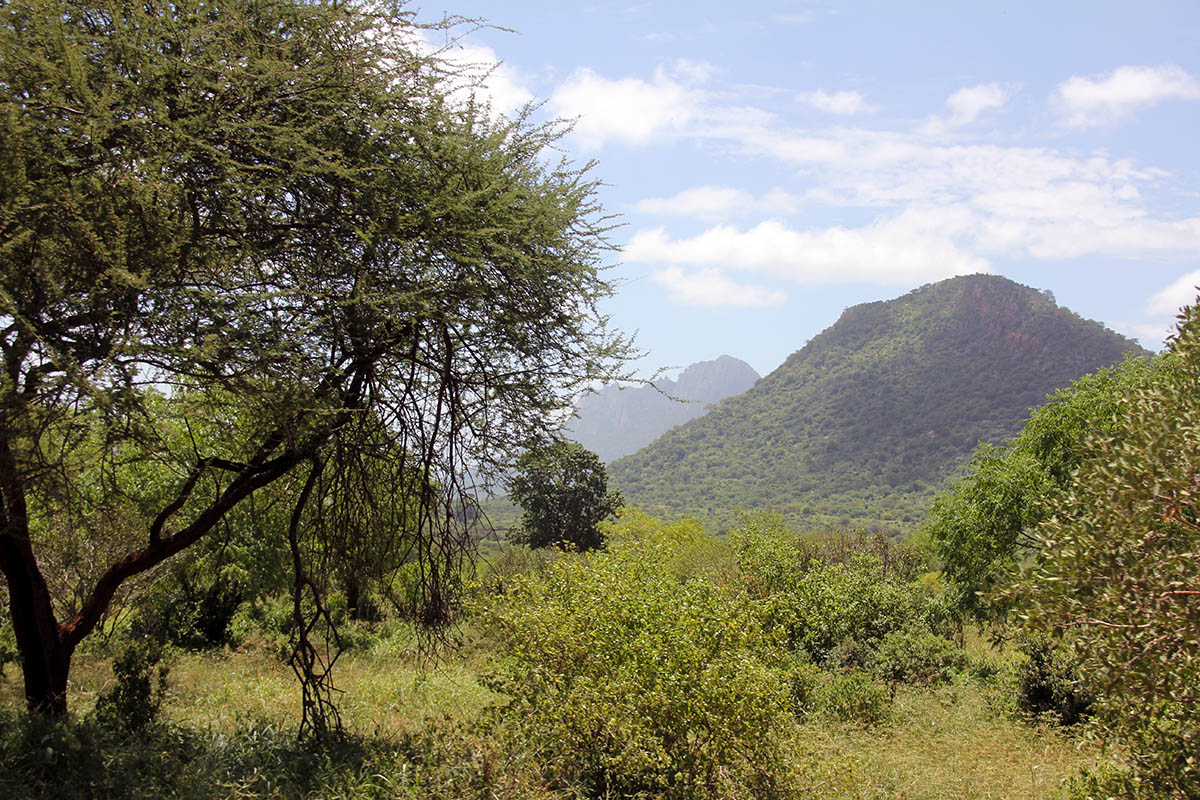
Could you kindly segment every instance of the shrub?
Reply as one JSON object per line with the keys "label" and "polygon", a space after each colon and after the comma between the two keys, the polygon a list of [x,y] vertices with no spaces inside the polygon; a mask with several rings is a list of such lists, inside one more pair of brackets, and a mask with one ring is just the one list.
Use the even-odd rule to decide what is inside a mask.
{"label": "shrub", "polygon": [[885,635],[876,652],[873,669],[875,675],[892,686],[901,683],[912,683],[929,685],[949,682],[955,671],[963,668],[967,661],[966,655],[951,642],[926,630],[913,629],[891,632]]}
{"label": "shrub", "polygon": [[831,678],[819,686],[815,695],[815,703],[818,711],[827,716],[844,721],[871,725],[882,722],[891,709],[891,696],[887,688],[865,672],[855,670],[850,672],[834,674]]}
{"label": "shrub", "polygon": [[1016,664],[1013,679],[1018,711],[1027,714],[1048,717],[1065,726],[1073,725],[1088,717],[1094,699],[1080,684],[1078,659],[1069,650],[1055,646],[1045,636],[1026,636],[1021,639],[1018,646],[1021,655]]}
{"label": "shrub", "polygon": [[786,677],[789,694],[790,707],[794,717],[802,718],[815,709],[817,692],[823,675],[822,670],[808,660],[797,658],[787,670]]}
{"label": "shrub", "polygon": [[143,638],[129,642],[113,660],[112,666],[116,685],[97,700],[95,714],[103,724],[135,732],[142,731],[157,720],[165,694],[169,668],[160,663],[164,654],[162,645],[150,638]]}
{"label": "shrub", "polygon": [[789,757],[781,745],[788,726],[788,686],[777,664],[780,657],[737,595],[713,580],[679,577],[679,557],[686,556],[695,533],[689,522],[647,530],[647,519],[639,515],[628,523],[639,528],[635,535],[619,530],[610,539],[610,551],[551,563],[542,575],[518,577],[510,591],[485,614],[509,656],[490,684],[512,699],[499,713],[504,724],[530,746],[540,749],[547,779],[555,786],[596,796],[630,796],[640,792],[670,798],[726,796],[726,783],[757,796],[770,796],[786,773]]}
{"label": "shrub", "polygon": [[764,627],[795,652],[802,652],[819,665],[869,668],[874,651],[887,634],[912,627],[943,630],[948,619],[943,598],[931,592],[926,582],[902,582],[894,565],[890,567],[878,555],[862,552],[838,551],[846,558],[827,562],[803,553],[796,536],[784,528],[780,519],[766,514],[743,517],[743,525],[730,536],[742,580]]}

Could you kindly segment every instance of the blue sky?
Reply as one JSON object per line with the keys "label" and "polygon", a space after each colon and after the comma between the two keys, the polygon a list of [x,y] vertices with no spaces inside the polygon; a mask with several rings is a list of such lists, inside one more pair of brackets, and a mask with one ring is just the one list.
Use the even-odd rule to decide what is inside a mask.
{"label": "blue sky", "polygon": [[450,8],[419,7],[424,20],[450,12],[515,30],[479,29],[452,47],[451,57],[470,62],[500,61],[486,82],[494,108],[510,111],[529,101],[545,101],[540,113],[577,120],[563,147],[577,161],[595,160],[604,207],[622,219],[610,274],[622,287],[604,310],[648,352],[638,367],[682,366],[728,352],[766,374],[855,303],[895,297],[915,287],[958,274],[990,271],[1055,294],[1059,303],[1158,349],[1179,305],[1194,299],[1200,265],[1200,4],[1189,2],[920,3],[508,2],[461,0]]}

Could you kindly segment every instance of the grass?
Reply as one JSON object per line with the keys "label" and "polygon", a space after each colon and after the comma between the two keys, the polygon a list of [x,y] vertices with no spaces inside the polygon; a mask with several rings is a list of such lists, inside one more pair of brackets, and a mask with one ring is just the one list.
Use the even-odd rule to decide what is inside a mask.
{"label": "grass", "polygon": [[[490,771],[513,770],[512,774],[489,777],[516,793],[497,792],[495,796],[514,798],[542,792],[528,764],[504,764],[485,741],[473,740],[453,723],[475,720],[494,697],[478,680],[486,661],[483,654],[469,655],[432,667],[415,657],[386,651],[349,653],[338,663],[343,719],[362,749],[308,768],[300,768],[291,734],[299,717],[299,694],[292,671],[263,646],[243,650],[179,655],[173,660],[165,717],[177,729],[199,738],[198,749],[228,747],[231,740],[245,751],[243,771],[230,776],[210,766],[209,788],[198,795],[253,797],[279,796],[328,797],[379,794],[384,796],[451,797]],[[835,796],[849,800],[986,800],[1056,798],[1070,775],[1101,762],[1101,754],[1090,744],[1056,728],[1032,725],[989,710],[984,687],[961,682],[936,689],[901,688],[887,722],[870,728],[822,720],[803,723],[798,731],[820,761],[848,763],[852,768]],[[105,660],[84,656],[76,664],[70,699],[74,713],[83,716],[112,680]],[[11,669],[0,682],[0,698],[10,711],[20,695],[20,675]],[[443,739],[426,741],[426,755],[414,755],[410,744],[435,727]],[[418,782],[409,769],[414,758],[427,770]],[[258,761],[275,763],[280,775],[260,771]],[[189,763],[199,764],[221,759],[211,753]],[[404,781],[415,781],[402,794],[397,790]]]}
{"label": "grass", "polygon": [[957,684],[932,690],[902,689],[897,695],[890,719],[879,727],[867,728],[827,723],[805,725],[820,751],[832,756],[850,756],[858,767],[851,797],[863,800],[1030,800],[1059,797],[1064,782],[1081,768],[1097,765],[1102,757],[1094,745],[1057,728],[1029,724],[989,710],[984,689],[972,684]]}

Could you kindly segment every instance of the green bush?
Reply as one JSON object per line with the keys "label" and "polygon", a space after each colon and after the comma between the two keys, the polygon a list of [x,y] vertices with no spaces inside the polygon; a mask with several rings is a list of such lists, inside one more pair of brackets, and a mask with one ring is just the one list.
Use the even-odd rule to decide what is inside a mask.
{"label": "green bush", "polygon": [[790,724],[788,686],[777,652],[737,594],[713,579],[680,577],[680,563],[696,545],[697,530],[689,523],[651,525],[643,515],[635,515],[623,530],[619,522],[609,541],[610,551],[550,563],[542,575],[519,576],[486,616],[509,656],[490,684],[512,700],[498,713],[510,732],[541,752],[545,775],[553,785],[592,796],[628,796],[640,793],[671,798],[726,797],[735,786],[741,795],[773,796],[792,762],[783,745]]}
{"label": "green bush", "polygon": [[949,682],[955,672],[964,668],[967,663],[966,654],[951,642],[926,630],[914,629],[889,632],[883,638],[876,652],[873,667],[874,674],[892,686],[902,683],[931,685]]}
{"label": "green bush", "polygon": [[1064,726],[1074,725],[1089,716],[1094,700],[1091,694],[1081,686],[1078,660],[1073,653],[1060,646],[1055,646],[1046,636],[1025,636],[1018,643],[1020,655],[1016,663],[1012,679],[1018,711],[1026,714],[1049,718]]}
{"label": "green bush", "polygon": [[791,712],[797,719],[802,718],[815,709],[817,691],[822,680],[823,672],[819,667],[805,659],[797,658],[789,667],[786,674]]}
{"label": "green bush", "polygon": [[845,547],[836,550],[836,560],[821,560],[774,516],[761,514],[744,517],[742,526],[730,535],[739,571],[764,627],[783,642],[788,649],[806,654],[815,663],[825,666],[869,669],[878,644],[891,632],[915,628],[937,631],[947,631],[949,618],[943,600],[919,577],[913,581],[900,580],[901,573],[878,555]]}
{"label": "green bush", "polygon": [[850,672],[836,674],[817,687],[815,695],[815,706],[820,713],[838,720],[872,725],[884,721],[891,709],[891,695],[887,688],[865,672],[855,670]]}
{"label": "green bush", "polygon": [[94,713],[102,724],[135,732],[143,731],[157,720],[165,695],[169,668],[161,662],[164,656],[163,645],[147,637],[128,642],[112,663],[116,685],[98,698]]}

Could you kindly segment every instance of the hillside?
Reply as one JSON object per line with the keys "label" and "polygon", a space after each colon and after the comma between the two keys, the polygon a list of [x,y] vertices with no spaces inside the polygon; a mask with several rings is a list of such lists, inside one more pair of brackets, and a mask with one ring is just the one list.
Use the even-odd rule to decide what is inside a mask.
{"label": "hillside", "polygon": [[609,462],[642,448],[670,429],[705,414],[711,405],[731,396],[743,393],[759,379],[758,373],[744,362],[726,354],[714,360],[696,363],[683,370],[678,379],[662,378],[652,386],[622,387],[613,383],[585,396],[578,402],[576,416],[566,430],[567,436],[598,454],[602,461]]}
{"label": "hillside", "polygon": [[896,299],[855,306],[742,396],[731,398],[709,414],[668,432],[650,446],[611,465],[609,482],[646,510],[664,514],[693,514],[727,524],[727,508],[772,507],[811,523],[900,529],[911,525],[922,513],[932,492],[961,470],[979,441],[1000,442],[1016,434],[1030,407],[1040,404],[1048,393],[1095,369],[1146,351],[1132,341],[1055,304],[1051,296],[996,275],[973,275],[927,285]]}

